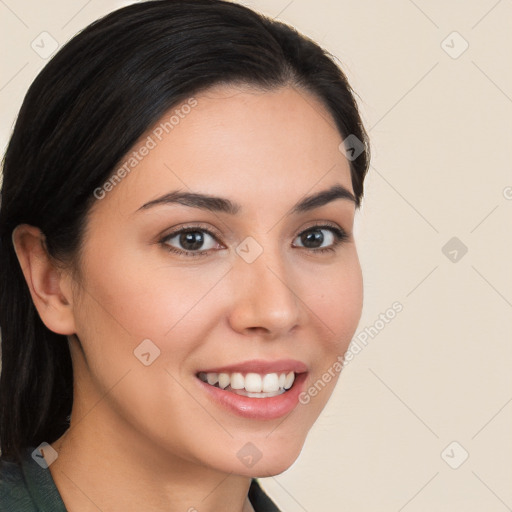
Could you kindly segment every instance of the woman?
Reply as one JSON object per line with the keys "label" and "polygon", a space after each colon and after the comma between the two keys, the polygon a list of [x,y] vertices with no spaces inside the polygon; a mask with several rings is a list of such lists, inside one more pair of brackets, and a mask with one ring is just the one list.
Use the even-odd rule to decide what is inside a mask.
{"label": "woman", "polygon": [[326,52],[290,27],[257,14],[243,6],[219,0],[147,1],[118,10],[89,26],[60,50],[33,82],[24,101],[5,157],[0,220],[2,371],[0,382],[1,509],[24,510],[269,511],[278,509],[262,491],[256,478],[280,474],[297,459],[309,430],[326,403],[340,374],[342,357],[357,326],[362,308],[362,278],[352,230],[369,162],[367,138],[347,79]]}

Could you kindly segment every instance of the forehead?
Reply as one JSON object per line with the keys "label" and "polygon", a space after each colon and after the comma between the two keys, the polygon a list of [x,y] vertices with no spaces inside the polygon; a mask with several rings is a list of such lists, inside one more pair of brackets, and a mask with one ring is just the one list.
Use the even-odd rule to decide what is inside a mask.
{"label": "forehead", "polygon": [[101,207],[114,207],[122,213],[129,214],[145,203],[166,193],[179,190],[233,198],[246,210],[261,210],[262,204],[282,207],[287,203],[293,204],[302,196],[339,184],[352,191],[349,163],[339,148],[342,139],[330,115],[320,101],[304,90],[288,87],[267,91],[232,85],[223,85],[211,88],[174,107],[150,128],[116,168],[124,168],[123,177],[111,187]]}

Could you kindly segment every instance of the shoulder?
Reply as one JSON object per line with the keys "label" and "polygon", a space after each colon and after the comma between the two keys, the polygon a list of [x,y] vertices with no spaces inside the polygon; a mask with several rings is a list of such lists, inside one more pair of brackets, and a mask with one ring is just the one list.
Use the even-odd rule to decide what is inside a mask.
{"label": "shoulder", "polygon": [[17,463],[0,459],[0,509],[3,512],[37,512],[29,491],[22,469]]}
{"label": "shoulder", "polygon": [[22,455],[21,465],[13,461],[0,459],[0,512],[66,512],[65,506],[57,489],[47,466],[36,459],[37,455],[36,448],[28,447]]}

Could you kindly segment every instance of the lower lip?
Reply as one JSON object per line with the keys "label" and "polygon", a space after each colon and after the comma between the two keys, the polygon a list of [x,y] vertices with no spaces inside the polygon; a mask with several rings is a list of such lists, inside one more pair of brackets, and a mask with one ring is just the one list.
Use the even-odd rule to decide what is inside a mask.
{"label": "lower lip", "polygon": [[297,406],[299,396],[303,389],[307,373],[296,374],[293,386],[287,391],[277,396],[265,398],[254,398],[242,396],[235,393],[212,386],[196,378],[198,382],[202,387],[219,405],[233,413],[246,418],[264,420],[270,420],[279,418],[288,414]]}

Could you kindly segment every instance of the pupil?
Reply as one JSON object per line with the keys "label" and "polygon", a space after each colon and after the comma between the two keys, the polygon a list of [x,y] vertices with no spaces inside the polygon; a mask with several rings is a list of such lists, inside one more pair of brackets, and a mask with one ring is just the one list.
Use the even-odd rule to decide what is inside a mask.
{"label": "pupil", "polygon": [[204,242],[203,238],[203,234],[200,232],[189,232],[185,233],[182,233],[180,237],[180,243],[185,249],[190,250],[195,250],[200,248]]}
{"label": "pupil", "polygon": [[321,231],[317,231],[315,232],[311,232],[304,236],[303,237],[302,242],[306,247],[305,239],[310,241],[313,242],[314,247],[317,247],[322,245],[324,239],[324,235]]}

